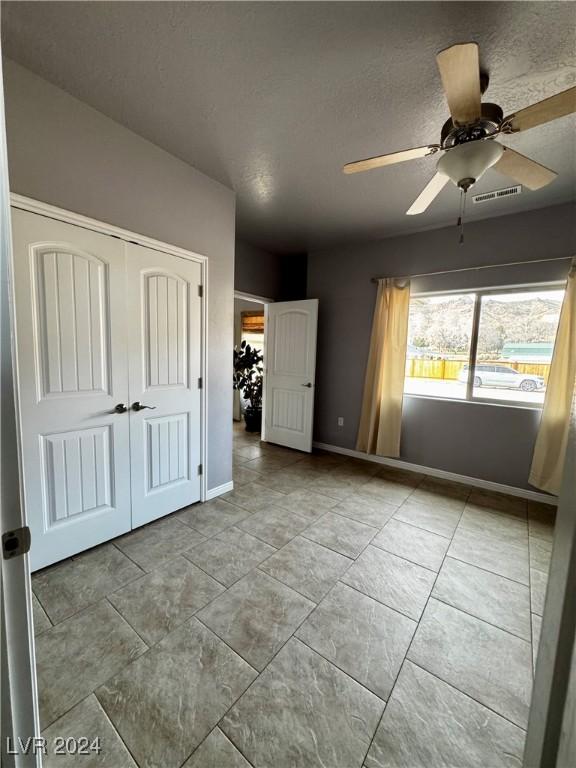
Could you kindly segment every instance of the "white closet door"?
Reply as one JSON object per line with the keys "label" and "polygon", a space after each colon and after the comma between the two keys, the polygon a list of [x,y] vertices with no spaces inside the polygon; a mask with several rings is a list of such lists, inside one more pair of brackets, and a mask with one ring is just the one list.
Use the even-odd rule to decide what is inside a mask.
{"label": "white closet door", "polygon": [[312,444],[318,305],[317,298],[303,301],[277,302],[266,305],[265,309],[266,315],[265,324],[264,439],[270,442],[311,453]]}
{"label": "white closet door", "polygon": [[129,354],[132,511],[132,525],[136,527],[200,500],[201,479],[199,474],[201,430],[201,393],[199,382],[201,371],[201,342],[202,300],[198,292],[202,281],[201,264],[141,246],[129,244],[127,248],[127,299],[129,338]]}
{"label": "white closet door", "polygon": [[119,240],[29,212],[13,210],[18,379],[26,513],[32,536],[30,559],[34,571],[130,530],[129,412],[118,413],[114,406],[128,402],[128,375],[125,324],[125,245]]}

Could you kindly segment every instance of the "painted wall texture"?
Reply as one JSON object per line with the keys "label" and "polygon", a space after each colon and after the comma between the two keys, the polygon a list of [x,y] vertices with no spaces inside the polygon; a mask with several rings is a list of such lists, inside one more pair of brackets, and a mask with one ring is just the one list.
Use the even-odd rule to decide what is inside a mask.
{"label": "painted wall texture", "polygon": [[[347,448],[355,448],[376,289],[370,281],[371,276],[398,276],[475,266],[573,256],[576,252],[576,219],[574,205],[564,205],[467,224],[464,245],[458,246],[458,234],[455,226],[372,242],[311,252],[308,256],[308,296],[320,299],[315,428],[315,440]],[[401,458],[409,462],[528,489],[527,478],[541,412],[533,409],[406,397],[404,403]],[[566,278],[569,261],[500,267],[413,280],[413,291],[436,291],[541,282]],[[337,427],[338,416],[344,417],[344,427]]]}
{"label": "painted wall texture", "polygon": [[235,256],[235,275],[234,286],[235,290],[275,300],[286,300],[306,298],[307,262],[306,254],[297,254],[291,255],[271,253],[251,245],[245,242],[237,240]]}
{"label": "painted wall texture", "polygon": [[232,409],[232,362],[235,214],[235,197],[233,192],[15,63],[5,61],[5,81],[9,166],[11,191],[206,255],[209,259],[208,381],[208,489],[231,481]]}

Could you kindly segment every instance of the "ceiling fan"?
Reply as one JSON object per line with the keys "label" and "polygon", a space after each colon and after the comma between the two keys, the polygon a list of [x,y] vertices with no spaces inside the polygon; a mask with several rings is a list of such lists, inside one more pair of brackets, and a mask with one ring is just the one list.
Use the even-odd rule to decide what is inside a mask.
{"label": "ceiling fan", "polygon": [[576,112],[576,86],[505,117],[502,109],[497,104],[481,103],[481,97],[488,85],[488,76],[480,70],[478,44],[471,42],[453,45],[437,54],[437,63],[451,116],[441,130],[440,143],[437,143],[349,163],[343,167],[344,173],[351,174],[440,153],[436,173],[408,210],[409,215],[423,213],[450,180],[465,193],[491,167],[530,189],[535,190],[547,185],[557,176],[555,172],[494,140],[500,134],[511,134],[526,130]]}

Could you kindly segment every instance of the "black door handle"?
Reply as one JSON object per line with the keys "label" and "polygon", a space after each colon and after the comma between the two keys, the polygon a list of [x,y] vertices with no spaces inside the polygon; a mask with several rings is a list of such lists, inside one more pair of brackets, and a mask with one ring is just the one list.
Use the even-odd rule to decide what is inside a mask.
{"label": "black door handle", "polygon": [[140,411],[146,409],[156,409],[156,406],[142,405],[139,401],[135,401],[131,406],[134,411]]}
{"label": "black door handle", "polygon": [[114,411],[113,412],[120,414],[127,412],[128,409],[124,403],[119,403],[114,407]]}
{"label": "black door handle", "polygon": [[304,387],[310,388],[312,387],[312,383],[308,382],[308,383],[300,385]]}

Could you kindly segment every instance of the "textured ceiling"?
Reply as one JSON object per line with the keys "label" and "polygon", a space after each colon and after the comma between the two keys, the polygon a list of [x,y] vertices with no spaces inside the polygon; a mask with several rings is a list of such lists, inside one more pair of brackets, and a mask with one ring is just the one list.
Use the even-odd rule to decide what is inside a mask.
{"label": "textured ceiling", "polygon": [[[448,186],[424,215],[405,217],[405,211],[435,171],[433,157],[363,174],[344,176],[339,169],[347,161],[436,141],[447,113],[434,58],[437,51],[454,43],[471,40],[480,43],[482,64],[492,79],[485,99],[501,104],[506,114],[576,84],[575,4],[538,2],[348,2],[201,3],[143,2],[12,2],[2,4],[5,54],[237,192],[238,234],[256,245],[277,251],[298,251],[339,242],[380,237],[453,223],[457,217],[458,191]],[[471,218],[482,218],[564,202],[574,197],[576,168],[573,116],[502,141],[561,173],[547,189],[469,208]],[[490,170],[476,188],[478,192],[507,186],[510,181]]]}

